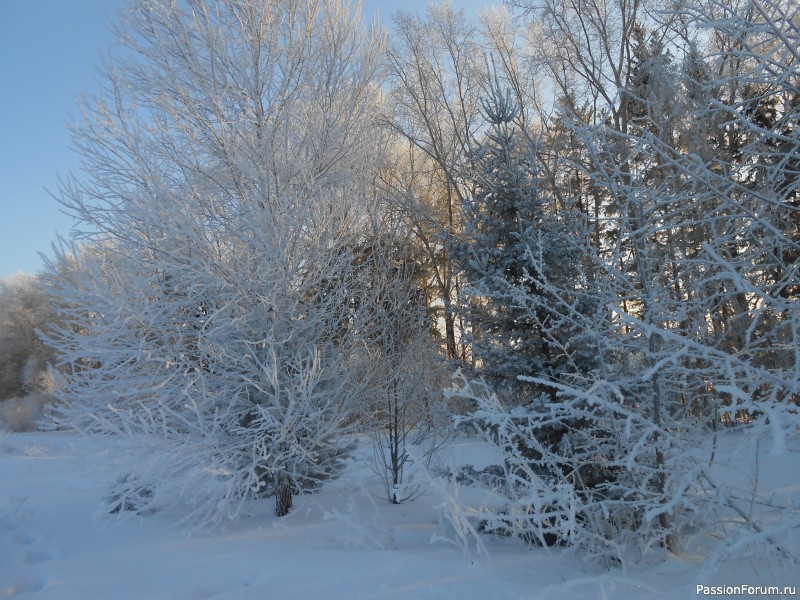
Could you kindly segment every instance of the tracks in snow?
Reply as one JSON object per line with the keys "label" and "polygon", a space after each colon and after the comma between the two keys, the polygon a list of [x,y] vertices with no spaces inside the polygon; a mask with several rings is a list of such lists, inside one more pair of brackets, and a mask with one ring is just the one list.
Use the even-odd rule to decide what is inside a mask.
{"label": "tracks in snow", "polygon": [[58,552],[47,544],[45,537],[31,528],[31,512],[25,505],[28,497],[16,497],[0,506],[0,549],[2,549],[2,558],[0,562],[0,598],[20,598],[34,594],[43,590],[51,579],[46,565],[60,556]]}

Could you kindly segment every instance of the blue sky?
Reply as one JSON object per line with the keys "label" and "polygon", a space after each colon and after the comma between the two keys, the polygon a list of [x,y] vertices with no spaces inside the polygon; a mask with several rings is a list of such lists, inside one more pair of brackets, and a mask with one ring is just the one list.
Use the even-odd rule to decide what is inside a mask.
{"label": "blue sky", "polygon": [[[60,206],[45,190],[56,191],[59,175],[79,171],[79,159],[70,149],[70,139],[65,125],[70,114],[75,114],[75,99],[83,91],[92,92],[99,89],[95,66],[114,41],[107,25],[126,0],[0,0],[0,278],[6,278],[18,272],[36,273],[43,265],[38,252],[49,254],[57,233],[68,235],[73,220],[60,212]],[[395,10],[424,8],[426,0],[366,0],[366,11],[378,6],[384,21]],[[455,7],[474,12],[487,4],[487,0],[451,0]]]}
{"label": "blue sky", "polygon": [[48,251],[57,231],[67,233],[72,221],[59,212],[59,206],[44,189],[56,190],[57,174],[78,169],[78,158],[69,150],[70,140],[65,125],[69,113],[74,112],[76,96],[83,90],[97,89],[94,65],[101,53],[113,40],[106,24],[124,0],[0,0],[0,167],[0,279],[19,271],[35,272],[42,266],[38,251]]}

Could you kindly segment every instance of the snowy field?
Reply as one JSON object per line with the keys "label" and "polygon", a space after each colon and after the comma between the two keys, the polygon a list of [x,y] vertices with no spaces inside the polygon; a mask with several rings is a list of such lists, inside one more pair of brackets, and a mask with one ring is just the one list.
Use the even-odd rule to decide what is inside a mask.
{"label": "snowy field", "polygon": [[[447,542],[459,539],[442,515],[441,505],[448,495],[475,493],[469,489],[456,490],[442,480],[429,482],[433,489],[415,501],[394,506],[379,498],[381,486],[365,464],[356,462],[345,477],[326,486],[319,494],[296,497],[294,511],[282,520],[273,516],[271,499],[252,507],[251,514],[224,528],[191,536],[170,526],[175,516],[164,514],[113,520],[100,513],[105,483],[113,476],[116,452],[102,441],[65,433],[7,434],[0,439],[0,597],[55,599],[173,599],[398,599],[591,598],[697,598],[696,585],[800,586],[800,570],[788,560],[736,559],[712,574],[703,574],[704,556],[716,542],[700,532],[687,538],[683,555],[613,570],[602,569],[574,555],[523,546],[517,541],[481,535],[487,553],[476,553],[473,538],[469,550]],[[772,456],[765,444],[759,468],[759,480],[777,500],[788,496],[800,507],[800,453],[793,439],[779,456]],[[474,439],[461,439],[452,446],[452,461],[480,466],[491,461],[488,450]],[[731,478],[751,476],[736,468],[735,452],[745,432],[733,431],[719,446],[729,454]],[[363,445],[360,456],[366,458],[371,450]],[[798,548],[796,533],[789,537]]]}

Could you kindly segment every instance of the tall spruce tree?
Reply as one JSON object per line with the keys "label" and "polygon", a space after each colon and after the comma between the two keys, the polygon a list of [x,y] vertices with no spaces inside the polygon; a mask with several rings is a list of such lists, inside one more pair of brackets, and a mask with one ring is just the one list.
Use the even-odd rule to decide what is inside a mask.
{"label": "tall spruce tree", "polygon": [[[570,326],[559,327],[557,321],[565,305],[579,312],[586,312],[586,278],[583,271],[581,221],[571,213],[553,214],[553,204],[541,196],[534,146],[513,124],[518,108],[509,94],[502,92],[496,79],[481,107],[489,129],[472,151],[468,178],[475,193],[463,203],[465,233],[452,243],[452,254],[467,282],[462,310],[471,333],[473,363],[478,373],[489,381],[506,399],[515,403],[526,403],[544,391],[552,395],[552,390],[521,381],[519,376],[555,379],[584,371],[591,366],[591,344],[578,340],[578,332]],[[554,297],[549,290],[556,288],[575,292]]]}

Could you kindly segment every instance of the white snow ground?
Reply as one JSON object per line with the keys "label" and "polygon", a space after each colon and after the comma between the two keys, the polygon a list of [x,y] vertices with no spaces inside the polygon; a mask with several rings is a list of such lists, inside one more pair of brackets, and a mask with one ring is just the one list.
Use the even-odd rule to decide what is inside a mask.
{"label": "white snow ground", "polygon": [[[174,519],[164,513],[121,520],[105,517],[99,509],[116,455],[104,439],[49,432],[0,435],[0,598],[153,600],[236,599],[397,599],[582,599],[695,598],[703,562],[699,543],[679,557],[607,572],[577,557],[524,546],[513,540],[481,536],[489,557],[432,539],[456,535],[442,524],[437,507],[443,500],[435,490],[414,501],[397,506],[375,497],[381,486],[362,464],[343,479],[328,484],[320,493],[296,498],[294,512],[281,520],[273,516],[270,500],[253,507],[252,514],[212,533],[190,536],[169,526]],[[788,561],[735,560],[702,582],[715,585],[794,586],[800,591],[800,571]],[[773,489],[777,497],[789,497],[800,508],[800,453],[794,440],[778,458],[765,453],[758,478]],[[487,449],[474,439],[454,443],[455,460],[480,466],[490,460]],[[737,433],[732,433],[728,448],[737,448]]]}

